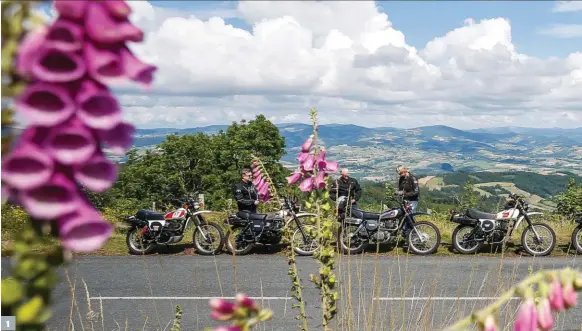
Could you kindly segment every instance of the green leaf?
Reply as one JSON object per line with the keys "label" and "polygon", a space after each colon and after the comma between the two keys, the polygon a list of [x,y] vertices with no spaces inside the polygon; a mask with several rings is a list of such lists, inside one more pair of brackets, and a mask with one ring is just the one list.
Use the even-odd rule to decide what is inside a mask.
{"label": "green leaf", "polygon": [[3,278],[1,285],[1,297],[2,305],[9,305],[7,306],[13,305],[20,301],[23,297],[24,293],[24,289],[21,283],[17,280],[13,278]]}
{"label": "green leaf", "polygon": [[42,297],[36,294],[33,298],[16,309],[16,324],[26,324],[33,323],[37,323],[44,307],[44,303]]}

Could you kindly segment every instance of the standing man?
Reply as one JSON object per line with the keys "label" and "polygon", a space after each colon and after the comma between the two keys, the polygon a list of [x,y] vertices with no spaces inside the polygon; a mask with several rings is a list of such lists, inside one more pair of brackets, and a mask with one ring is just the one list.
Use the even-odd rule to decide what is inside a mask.
{"label": "standing man", "polygon": [[[234,187],[234,193],[235,199],[237,203],[239,214],[244,214],[248,213],[249,219],[252,214],[256,214],[257,210],[257,206],[259,203],[259,195],[257,190],[255,186],[252,181],[252,170],[246,168],[241,171],[241,181],[237,183]],[[240,218],[244,215],[240,215]],[[243,217],[245,219],[248,217]]]}
{"label": "standing man", "polygon": [[[418,202],[420,193],[419,184],[417,178],[408,171],[403,165],[399,165],[396,170],[400,177],[398,184],[398,194],[401,195],[408,201],[411,208],[411,213],[415,213],[418,206]],[[405,221],[403,229],[403,233],[405,237],[407,236],[411,226]]]}
{"label": "standing man", "polygon": [[360,185],[356,179],[349,176],[349,171],[346,167],[341,170],[341,176],[334,181],[330,189],[330,198],[334,201],[336,201],[336,197],[342,197],[340,196],[349,197],[351,200],[352,207],[358,209],[357,202],[361,197],[362,191]]}

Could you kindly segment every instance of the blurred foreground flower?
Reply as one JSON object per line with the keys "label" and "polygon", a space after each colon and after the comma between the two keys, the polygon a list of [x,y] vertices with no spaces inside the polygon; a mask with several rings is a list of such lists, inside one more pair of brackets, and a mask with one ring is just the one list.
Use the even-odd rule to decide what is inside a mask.
{"label": "blurred foreground flower", "polygon": [[[554,325],[552,312],[560,312],[573,307],[577,304],[577,291],[582,290],[582,272],[569,268],[559,270],[542,271],[529,277],[500,297],[496,302],[449,327],[445,331],[464,330],[470,323],[477,323],[481,330],[492,331],[499,330],[495,322],[494,314],[499,311],[501,306],[511,299],[515,294],[520,295],[522,301],[513,324],[512,331],[525,331],[552,330]],[[536,306],[532,286],[537,286],[540,298]]]}
{"label": "blurred foreground flower", "polygon": [[299,187],[302,192],[310,192],[314,189],[319,190],[325,188],[326,184],[325,180],[328,176],[328,172],[336,172],[339,166],[337,161],[333,161],[325,159],[326,151],[324,148],[314,148],[313,145],[314,135],[311,135],[303,144],[300,152],[296,159],[299,163],[299,167],[291,176],[287,177],[288,184],[292,185],[301,181]]}
{"label": "blurred foreground flower", "polygon": [[15,111],[21,114],[27,125],[13,149],[2,161],[2,184],[4,192],[10,192],[12,201],[22,205],[31,216],[39,220],[56,222],[63,247],[75,252],[86,252],[100,249],[113,232],[113,226],[101,217],[81,191],[79,184],[92,191],[101,192],[111,187],[117,178],[117,166],[106,158],[102,149],[103,144],[116,154],[123,154],[132,144],[133,126],[122,121],[121,107],[106,84],[123,79],[129,79],[147,87],[151,84],[156,67],[140,62],[124,44],[129,41],[138,42],[143,41],[143,32],[128,21],[131,8],[123,1],[96,2],[92,1],[55,1],[54,5],[59,15],[52,25],[28,32],[16,51],[16,72],[29,84],[15,100]]}
{"label": "blurred foreground flower", "polygon": [[252,156],[252,170],[254,178],[253,183],[257,188],[259,195],[259,200],[264,201],[269,201],[272,196],[272,191],[274,191],[273,185],[271,180],[262,163],[258,157]]}
{"label": "blurred foreground flower", "polygon": [[236,297],[234,303],[220,298],[211,299],[209,303],[212,309],[211,316],[214,319],[220,321],[225,321],[232,320],[233,324],[229,326],[220,326],[216,328],[206,330],[217,331],[246,331],[258,323],[269,320],[272,316],[272,311],[267,309],[260,309],[254,300],[239,292]]}

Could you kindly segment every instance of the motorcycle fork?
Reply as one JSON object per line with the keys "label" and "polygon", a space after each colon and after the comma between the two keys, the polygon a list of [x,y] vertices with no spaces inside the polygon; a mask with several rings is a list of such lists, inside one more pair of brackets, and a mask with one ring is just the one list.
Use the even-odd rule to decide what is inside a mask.
{"label": "motorcycle fork", "polygon": [[307,240],[308,236],[305,231],[303,227],[303,225],[299,219],[299,218],[296,217],[295,213],[293,213],[292,216],[294,220],[302,235],[305,244],[306,242],[307,244]]}
{"label": "motorcycle fork", "polygon": [[524,218],[526,221],[529,227],[531,227],[532,230],[535,236],[535,239],[538,241],[540,241],[540,237],[533,226],[531,221],[525,212],[522,211],[520,207],[520,210],[523,214]]}
{"label": "motorcycle fork", "polygon": [[[193,221],[197,230],[202,234],[204,240],[208,242],[208,238],[204,232],[203,228],[200,226],[204,221],[204,220],[201,215],[198,215],[194,217],[190,216],[191,217],[193,218]],[[183,232],[185,232],[186,231],[185,224],[184,227]]]}

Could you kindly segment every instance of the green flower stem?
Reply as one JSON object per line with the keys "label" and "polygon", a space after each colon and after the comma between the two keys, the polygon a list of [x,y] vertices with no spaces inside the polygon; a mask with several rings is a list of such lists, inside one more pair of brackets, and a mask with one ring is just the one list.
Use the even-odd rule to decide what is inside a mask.
{"label": "green flower stem", "polygon": [[532,291],[531,286],[542,282],[551,280],[554,277],[560,277],[561,275],[565,275],[569,276],[577,274],[577,277],[582,277],[582,274],[570,268],[560,269],[562,270],[541,271],[527,278],[513,287],[505,293],[497,300],[492,304],[485,308],[475,312],[447,328],[443,330],[445,331],[463,330],[473,323],[480,322],[481,319],[496,312],[500,307],[516,295],[524,296],[527,291]]}

